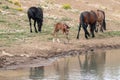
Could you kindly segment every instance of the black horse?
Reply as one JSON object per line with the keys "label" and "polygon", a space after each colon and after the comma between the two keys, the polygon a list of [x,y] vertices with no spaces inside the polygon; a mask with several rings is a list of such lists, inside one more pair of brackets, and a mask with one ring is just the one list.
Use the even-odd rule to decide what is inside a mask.
{"label": "black horse", "polygon": [[[41,31],[41,29],[43,21],[43,12],[42,8],[38,7],[30,7],[27,12],[28,18],[29,18],[30,28],[30,32],[32,32],[32,26],[31,19],[35,20],[34,21],[34,25],[35,30],[36,34],[39,30],[40,33]],[[36,23],[37,21],[38,30],[37,32],[36,26]]]}
{"label": "black horse", "polygon": [[88,12],[90,11],[85,11],[81,13],[80,18],[79,27],[77,37],[78,40],[79,38],[79,33],[81,29],[81,25],[82,26],[85,33],[85,37],[87,40],[89,35],[90,37],[90,35],[87,29],[88,25],[90,26],[90,31],[92,35],[92,37],[95,37],[94,32],[94,31],[96,27],[97,15],[96,16],[95,12],[92,11]]}

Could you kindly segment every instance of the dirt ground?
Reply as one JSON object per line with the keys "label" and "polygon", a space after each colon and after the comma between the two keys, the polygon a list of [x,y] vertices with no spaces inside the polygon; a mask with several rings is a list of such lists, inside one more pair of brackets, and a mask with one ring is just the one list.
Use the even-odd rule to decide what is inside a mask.
{"label": "dirt ground", "polygon": [[[8,69],[23,67],[27,67],[25,66],[30,67],[30,66],[32,67],[36,65],[36,66],[41,66],[46,65],[50,63],[49,59],[57,57],[65,56],[69,55],[68,56],[74,55],[83,54],[90,52],[95,52],[93,51],[97,52],[98,49],[102,50],[115,49],[120,49],[120,37],[113,37],[115,38],[98,39],[91,39],[87,40],[83,39],[77,40],[71,40],[70,43],[65,44],[63,43],[53,43],[52,41],[50,42],[44,43],[46,42],[39,42],[41,43],[35,42],[27,43],[19,45],[15,45],[8,47],[4,47],[0,48],[1,53],[0,58],[0,64],[1,62],[0,67],[3,68],[8,68]],[[79,46],[78,44],[79,42]],[[37,65],[35,64],[39,64]]]}
{"label": "dirt ground", "polygon": [[[63,43],[65,42],[56,43],[58,42],[53,43],[52,40],[46,41],[39,41],[39,37],[35,37],[31,39],[25,41],[21,43],[16,43],[9,46],[4,46],[0,47],[0,66],[1,68],[5,68],[13,66],[21,67],[19,66],[25,67],[25,65],[29,65],[28,66],[35,64],[33,63],[40,63],[37,65],[41,66],[50,63],[48,60],[49,58],[62,56],[69,55],[79,54],[96,51],[99,49],[103,50],[112,49],[120,49],[120,37],[118,36],[102,38],[91,38],[87,40],[83,37],[82,35],[78,41],[76,38],[71,39],[69,43]],[[107,31],[120,31],[119,21],[120,19],[120,10],[118,6],[120,3],[120,1],[118,0],[112,0],[106,1],[100,0],[96,2],[96,0],[75,0],[51,0],[56,4],[57,4],[61,5],[67,3],[69,3],[72,7],[72,8],[80,10],[80,11],[94,9],[99,9],[97,8],[103,9],[106,13],[107,17],[106,22],[107,20]],[[20,0],[24,9],[25,10],[26,10],[31,6],[37,5],[41,3],[39,1],[43,2],[41,1],[43,0],[34,0],[33,4],[32,2],[31,4],[30,0]],[[63,11],[61,12],[60,13],[53,9],[52,10],[44,9],[44,12],[47,13],[56,15],[58,14],[62,16],[64,16]],[[75,23],[77,20],[77,15],[72,16],[68,14],[67,16],[71,18],[75,18],[74,21]],[[105,34],[100,32],[98,33],[96,33],[96,35],[101,34]],[[111,21],[116,21],[115,23]],[[26,2],[28,2],[27,6],[26,3]],[[106,5],[106,3],[108,4],[110,5]],[[47,22],[46,18],[45,21],[46,22]],[[65,14],[67,14],[66,11]],[[110,13],[113,12],[115,13]],[[116,27],[111,27],[114,26]],[[58,11],[60,11],[59,9]]]}

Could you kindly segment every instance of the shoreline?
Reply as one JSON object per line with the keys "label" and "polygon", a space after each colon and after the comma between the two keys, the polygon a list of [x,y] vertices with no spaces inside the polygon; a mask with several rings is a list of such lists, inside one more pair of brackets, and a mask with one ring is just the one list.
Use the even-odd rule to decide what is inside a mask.
{"label": "shoreline", "polygon": [[[0,69],[13,69],[22,68],[33,67],[44,66],[50,64],[55,61],[54,58],[60,59],[58,58],[60,57],[71,56],[83,54],[91,52],[97,52],[97,50],[105,50],[116,49],[120,49],[120,45],[119,43],[117,44],[101,45],[96,45],[92,46],[88,45],[82,45],[82,47],[78,49],[73,49],[65,51],[43,51],[47,53],[47,57],[46,55],[41,56],[41,53],[30,56],[25,55],[21,55],[17,56],[19,55],[10,56],[6,55],[2,56],[0,56],[0,62],[1,60],[0,64],[1,62],[0,67]],[[52,61],[49,59],[53,59]]]}

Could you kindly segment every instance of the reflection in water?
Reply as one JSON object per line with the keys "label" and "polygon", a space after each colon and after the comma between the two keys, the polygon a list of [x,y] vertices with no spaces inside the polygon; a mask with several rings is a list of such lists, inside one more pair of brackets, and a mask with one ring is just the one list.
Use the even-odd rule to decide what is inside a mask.
{"label": "reflection in water", "polygon": [[[100,77],[101,80],[103,80],[103,77],[102,72],[104,71],[105,59],[105,52],[101,53],[94,54],[96,53],[83,55],[72,57],[63,58],[57,61],[53,64],[55,66],[53,66],[53,70],[52,70],[54,74],[54,75],[58,76],[57,79],[58,80],[74,80],[74,78],[79,79],[85,79],[89,80],[89,77],[93,77],[97,78],[95,77],[100,74],[101,75],[97,77]],[[51,68],[52,66],[48,66],[50,67],[49,69]],[[45,69],[47,69],[46,67]],[[47,74],[47,71],[46,72]]]}
{"label": "reflection in water", "polygon": [[[52,64],[48,66],[45,66],[33,68],[20,70],[19,69],[17,70],[11,71],[13,70],[5,71],[1,71],[0,74],[0,80],[119,80],[120,76],[120,62],[119,64],[120,58],[120,53],[119,55],[120,50],[112,50],[114,51],[101,52],[93,53],[82,55],[70,57],[67,57],[59,59]],[[18,73],[20,74],[15,74]]]}
{"label": "reflection in water", "polygon": [[63,63],[56,62],[56,64],[54,65],[57,75],[59,75],[59,78],[57,79],[62,80],[67,79],[69,74],[69,58],[64,58],[63,61]]}
{"label": "reflection in water", "polygon": [[44,67],[43,66],[41,67],[37,67],[33,68],[35,67],[31,68],[30,69],[30,77],[29,75],[30,79],[35,80],[43,79],[44,77]]}
{"label": "reflection in water", "polygon": [[[94,79],[98,77],[99,77],[100,80],[104,80],[103,77],[105,77],[101,74],[104,72],[105,58],[106,54],[105,56],[105,52],[101,53],[93,54],[88,54],[84,55],[85,58],[83,59],[85,59],[82,64],[82,61],[81,63],[80,56],[78,57],[79,61],[80,67],[82,71],[80,71],[81,75],[82,75],[83,79],[88,79],[89,80],[89,77],[93,77]],[[85,77],[87,78],[84,78]]]}

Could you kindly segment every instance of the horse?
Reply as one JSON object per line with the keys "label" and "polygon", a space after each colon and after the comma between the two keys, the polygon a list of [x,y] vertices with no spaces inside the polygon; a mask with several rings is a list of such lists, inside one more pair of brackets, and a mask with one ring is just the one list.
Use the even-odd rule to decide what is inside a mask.
{"label": "horse", "polygon": [[85,38],[88,39],[88,35],[90,38],[90,35],[87,29],[88,25],[90,26],[90,31],[92,35],[92,37],[95,37],[94,32],[96,26],[97,16],[95,13],[96,12],[90,11],[85,11],[81,13],[80,16],[79,21],[80,19],[79,25],[77,37],[78,40],[79,38],[79,34],[81,29],[81,25],[85,33]]}
{"label": "horse", "polygon": [[101,10],[97,9],[99,10],[91,10],[96,13],[97,17],[97,26],[95,30],[97,32],[98,32],[98,28],[100,24],[100,31],[103,32],[103,29],[106,30],[106,26],[105,17],[105,12]]}
{"label": "horse", "polygon": [[[30,26],[30,31],[32,34],[32,26],[31,19],[34,20],[34,28],[36,33],[38,33],[38,31],[41,32],[42,25],[43,21],[43,12],[42,8],[38,7],[30,7],[27,12],[28,17]],[[36,23],[37,22],[38,30],[37,32]]]}
{"label": "horse", "polygon": [[54,27],[53,38],[54,36],[53,41],[54,43],[55,41],[54,37],[55,38],[56,36],[57,42],[61,42],[60,41],[57,37],[57,33],[60,31],[64,32],[62,33],[66,35],[66,39],[67,39],[69,43],[69,37],[68,39],[69,31],[70,28],[67,24],[59,22],[55,24]]}

